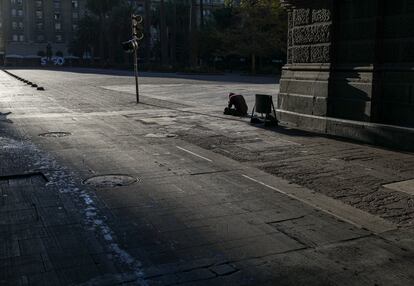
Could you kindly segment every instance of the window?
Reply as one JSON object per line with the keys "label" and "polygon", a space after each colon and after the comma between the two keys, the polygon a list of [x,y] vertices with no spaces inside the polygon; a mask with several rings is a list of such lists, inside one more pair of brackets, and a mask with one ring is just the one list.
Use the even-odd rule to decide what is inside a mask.
{"label": "window", "polygon": [[23,10],[19,9],[17,12],[18,16],[21,17],[23,16]]}
{"label": "window", "polygon": [[78,19],[79,18],[79,14],[77,12],[73,12],[72,14],[72,18],[74,19]]}
{"label": "window", "polygon": [[55,23],[55,30],[57,31],[61,31],[61,23]]}
{"label": "window", "polygon": [[44,3],[40,0],[36,0],[36,2],[35,3],[37,8],[41,8],[43,4]]}
{"label": "window", "polygon": [[20,35],[19,37],[19,41],[22,42],[24,42],[24,35]]}
{"label": "window", "polygon": [[54,8],[56,9],[60,9],[61,5],[60,1],[56,1],[56,0],[54,2]]}
{"label": "window", "polygon": [[19,27],[19,29],[23,29],[24,27],[24,26],[23,22],[17,22],[13,21],[12,24],[12,28],[13,30],[17,30]]}
{"label": "window", "polygon": [[63,39],[62,35],[59,35],[59,34],[55,36],[56,42],[62,42],[63,40]]}
{"label": "window", "polygon": [[18,35],[15,34],[12,36],[12,40],[15,42],[19,41],[18,40]]}
{"label": "window", "polygon": [[61,16],[60,13],[55,13],[54,16],[55,21],[56,20],[60,20]]}
{"label": "window", "polygon": [[72,0],[72,7],[73,9],[77,9],[79,6],[79,2],[76,0]]}
{"label": "window", "polygon": [[41,11],[37,11],[35,12],[36,18],[37,19],[43,19],[43,12]]}
{"label": "window", "polygon": [[77,24],[73,24],[72,27],[72,28],[73,31],[77,31],[78,29],[78,25]]}
{"label": "window", "polygon": [[36,23],[36,29],[39,31],[43,31],[44,27],[44,24],[42,23]]}
{"label": "window", "polygon": [[17,13],[16,9],[12,9],[11,11],[11,15],[14,17],[18,16],[17,15]]}

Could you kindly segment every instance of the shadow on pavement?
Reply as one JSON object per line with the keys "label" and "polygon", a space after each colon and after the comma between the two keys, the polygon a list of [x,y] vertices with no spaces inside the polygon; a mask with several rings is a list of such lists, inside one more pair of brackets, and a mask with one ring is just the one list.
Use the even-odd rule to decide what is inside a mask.
{"label": "shadow on pavement", "polygon": [[6,117],[11,114],[13,113],[11,112],[4,113],[0,112],[0,122],[12,123],[14,122]]}
{"label": "shadow on pavement", "polygon": [[[144,72],[140,72],[140,77],[143,78],[149,77],[150,78],[158,78],[185,79],[204,81],[220,82],[239,83],[262,84],[278,84],[280,76],[251,76],[235,74],[212,75],[200,74],[182,74],[178,73]],[[8,70],[43,70],[52,71],[67,72],[85,74],[89,74],[108,75],[126,77],[133,77],[133,71],[125,70],[106,69],[90,68],[71,68],[43,68],[42,69],[36,68],[8,68]]]}

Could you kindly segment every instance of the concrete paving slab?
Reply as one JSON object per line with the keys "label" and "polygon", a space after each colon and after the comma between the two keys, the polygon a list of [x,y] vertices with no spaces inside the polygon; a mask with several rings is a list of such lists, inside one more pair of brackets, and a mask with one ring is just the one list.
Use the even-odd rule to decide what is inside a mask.
{"label": "concrete paving slab", "polygon": [[311,206],[361,228],[367,229],[375,233],[380,233],[395,229],[398,226],[385,220],[354,208],[328,197],[318,193],[316,193],[299,186],[263,173],[259,174],[257,170],[251,170],[251,173],[256,173],[258,177],[252,177],[244,175],[246,179],[257,183],[271,190],[285,194],[293,198],[301,201]]}
{"label": "concrete paving slab", "polygon": [[[27,204],[36,203],[40,221],[20,225],[0,225],[0,234],[13,245],[20,243],[18,250],[42,260],[43,269],[28,261],[28,270],[21,273],[9,266],[7,282],[20,284],[44,280],[48,275],[59,284],[139,284],[141,277],[147,277],[147,284],[166,285],[177,283],[184,285],[342,285],[381,284],[379,278],[386,272],[385,282],[403,285],[414,281],[410,275],[412,250],[410,232],[400,232],[396,224],[385,221],[375,213],[366,214],[367,192],[371,191],[373,197],[369,204],[385,206],[383,216],[396,214],[390,207],[399,207],[407,197],[378,194],[373,190],[385,180],[402,181],[410,174],[410,156],[309,135],[296,133],[286,129],[266,130],[250,126],[245,119],[225,117],[220,112],[227,99],[219,94],[227,88],[244,90],[251,100],[254,90],[274,89],[275,85],[263,86],[240,85],[217,82],[165,78],[147,79],[146,105],[136,105],[129,94],[99,87],[125,85],[125,92],[131,84],[129,77],[65,73],[66,81],[61,83],[62,73],[46,71],[18,71],[47,86],[47,90],[33,101],[24,96],[17,102],[10,100],[0,104],[12,112],[13,125],[0,129],[7,136],[16,136],[19,140],[9,141],[0,136],[0,160],[7,163],[8,168],[0,168],[1,175],[13,168],[18,174],[33,169],[43,170],[49,181],[45,184],[33,182],[30,190],[16,186],[4,211],[26,210]],[[117,172],[127,174],[143,179],[139,183],[124,187],[105,188],[84,186],[81,182],[92,175]],[[59,138],[39,138],[40,133],[61,130],[71,132],[71,136]],[[397,223],[410,218],[408,207],[396,215]],[[1,93],[1,99],[12,97],[14,93],[26,93],[25,87],[17,87],[12,93]],[[355,199],[353,206],[337,199],[333,194]],[[159,270],[157,274],[145,276],[145,271],[155,267]],[[203,106],[194,107],[194,100],[199,98]],[[16,251],[3,254],[24,257]],[[203,259],[212,260],[206,264],[196,264]],[[159,96],[152,100],[150,92]],[[2,195],[6,185],[0,184]],[[0,85],[7,81],[0,76]]]}
{"label": "concrete paving slab", "polygon": [[412,180],[408,180],[394,183],[390,184],[383,185],[384,190],[397,192],[401,192],[414,196],[414,179]]}

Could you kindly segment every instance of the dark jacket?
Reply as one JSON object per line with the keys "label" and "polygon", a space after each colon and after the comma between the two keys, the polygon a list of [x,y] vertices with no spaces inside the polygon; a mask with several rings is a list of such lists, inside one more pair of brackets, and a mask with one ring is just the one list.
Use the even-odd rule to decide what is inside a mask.
{"label": "dark jacket", "polygon": [[231,108],[234,104],[235,109],[239,112],[244,115],[247,114],[248,108],[248,107],[243,96],[241,95],[234,94],[229,97],[229,103],[228,107]]}

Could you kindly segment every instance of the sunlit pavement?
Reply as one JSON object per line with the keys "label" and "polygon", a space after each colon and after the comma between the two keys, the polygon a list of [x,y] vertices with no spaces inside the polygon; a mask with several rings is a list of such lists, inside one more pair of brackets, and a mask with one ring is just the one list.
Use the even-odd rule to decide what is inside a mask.
{"label": "sunlit pavement", "polygon": [[267,130],[249,125],[247,119],[222,116],[229,91],[244,93],[251,108],[255,93],[277,95],[277,80],[270,77],[202,76],[143,74],[141,80],[141,104],[135,104],[133,79],[128,72],[77,69],[60,71],[14,70],[10,72],[45,87],[46,91],[37,91],[4,73],[0,74],[0,181],[1,285],[189,285],[414,285],[413,238],[412,222],[414,209],[412,195],[388,190],[382,185],[414,178],[414,160],[411,154],[344,142],[286,128]]}

